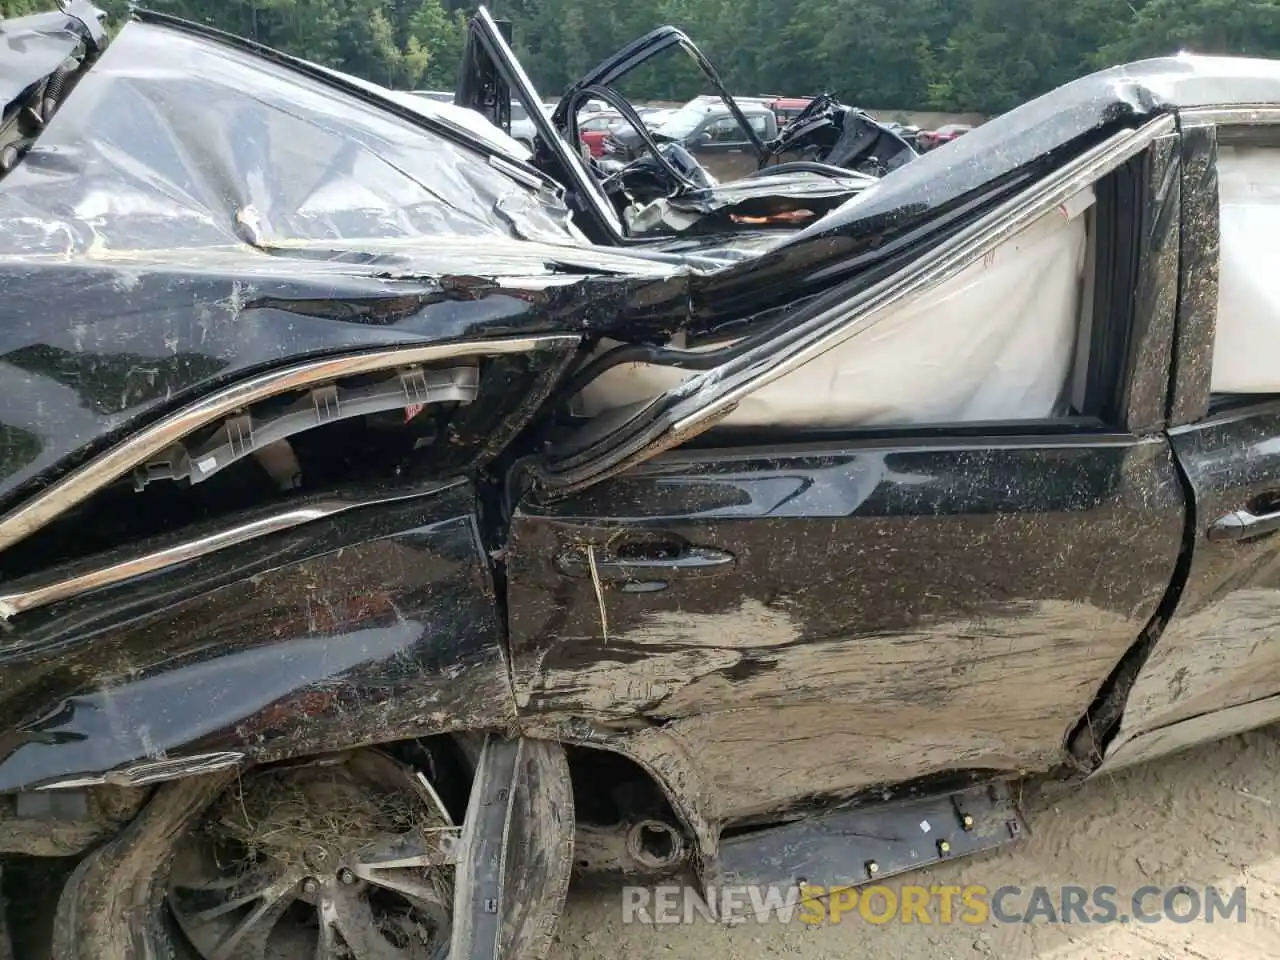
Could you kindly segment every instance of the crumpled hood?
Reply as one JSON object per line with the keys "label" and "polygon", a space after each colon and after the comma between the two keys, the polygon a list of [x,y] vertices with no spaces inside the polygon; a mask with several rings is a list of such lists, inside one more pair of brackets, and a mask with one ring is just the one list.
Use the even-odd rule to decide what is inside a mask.
{"label": "crumpled hood", "polygon": [[90,70],[20,166],[0,183],[0,256],[45,253],[79,257],[97,250],[149,250],[350,238],[495,237],[572,243],[578,240],[556,186],[506,174],[483,152],[429,131],[298,72],[241,50],[163,26],[130,22]]}
{"label": "crumpled hood", "polygon": [[501,149],[500,137],[480,142],[429,101],[410,104],[422,123],[269,56],[167,25],[132,21],[87,71],[23,161],[0,184],[0,499],[14,497],[127,431],[218,382],[275,364],[340,351],[587,327],[637,314],[631,298],[644,296],[662,330],[683,314],[687,298],[678,258],[593,249],[570,223],[559,187]]}

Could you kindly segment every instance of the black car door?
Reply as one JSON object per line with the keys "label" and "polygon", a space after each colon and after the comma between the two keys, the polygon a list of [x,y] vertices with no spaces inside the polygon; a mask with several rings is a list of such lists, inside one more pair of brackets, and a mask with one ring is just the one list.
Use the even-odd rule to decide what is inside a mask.
{"label": "black car door", "polygon": [[1179,354],[1170,415],[1172,447],[1194,497],[1193,523],[1184,560],[1185,582],[1128,695],[1120,728],[1107,753],[1106,769],[1151,758],[1193,744],[1280,720],[1280,532],[1280,401],[1275,394],[1278,333],[1250,292],[1268,289],[1267,258],[1250,256],[1250,227],[1269,214],[1280,162],[1280,126],[1263,111],[1238,124],[1228,111],[1192,111],[1184,115],[1183,222],[1198,225],[1182,235],[1183,290],[1178,339]]}
{"label": "black car door", "polygon": [[607,724],[643,718],[680,740],[715,791],[720,814],[744,816],[782,806],[797,796],[843,791],[958,769],[1048,767],[1058,760],[1064,737],[1090,703],[1101,681],[1144,629],[1172,576],[1182,536],[1182,495],[1165,442],[1119,435],[865,440],[674,454],[568,500],[542,507],[524,506],[515,520],[508,575],[517,704],[525,713],[580,717]]}
{"label": "black car door", "polygon": [[[804,800],[937,776],[1046,769],[1064,760],[1067,737],[1161,606],[1173,579],[1184,537],[1185,499],[1163,424],[1173,298],[1130,297],[1130,291],[1176,283],[1176,247],[1161,184],[1174,150],[1168,137],[1156,162],[1140,158],[1098,186],[1099,281],[1089,351],[1089,392],[1068,420],[887,426],[873,429],[723,431],[560,500],[525,499],[514,513],[507,559],[509,633],[518,708],[524,717],[614,731],[661,732],[669,763],[698,778],[710,817],[747,820]],[[1153,229],[1132,231],[1132,188]]]}

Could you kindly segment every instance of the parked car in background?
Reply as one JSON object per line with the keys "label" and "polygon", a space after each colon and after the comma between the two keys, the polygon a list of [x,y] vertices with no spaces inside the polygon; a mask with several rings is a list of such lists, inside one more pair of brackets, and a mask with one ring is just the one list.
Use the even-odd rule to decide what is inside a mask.
{"label": "parked car in background", "polygon": [[647,107],[639,111],[642,119],[650,130],[660,126],[676,113],[676,109],[671,108],[651,107]]}
{"label": "parked car in background", "polygon": [[627,125],[622,115],[613,111],[601,111],[583,116],[578,122],[579,140],[586,145],[593,157],[600,157],[606,154],[605,141],[612,131]]}
{"label": "parked car in background", "polygon": [[[536,135],[536,126],[523,105],[514,101],[511,105],[511,136],[532,151]],[[542,111],[549,117],[554,111],[554,106],[543,104],[539,104]]]}
{"label": "parked car in background", "polygon": [[889,121],[884,124],[888,129],[897,134],[918,150],[921,150],[919,143],[920,128],[914,125],[904,124],[894,121]]}
{"label": "parked car in background", "polygon": [[804,110],[812,102],[812,98],[792,98],[780,97],[769,101],[765,104],[774,114],[777,119],[779,126],[783,126],[800,115]]}
{"label": "parked car in background", "polygon": [[[758,160],[748,135],[723,102],[717,98],[713,102],[699,97],[676,111],[650,130],[656,140],[681,144],[717,181],[736,180],[758,169]],[[637,159],[644,151],[641,138],[628,124],[617,128],[604,139],[604,152],[624,161]],[[750,127],[762,141],[776,137],[780,126],[774,113],[761,103],[735,98]]]}
{"label": "parked car in background", "polygon": [[[620,114],[610,109],[605,109],[602,101],[588,101],[580,112],[580,129],[592,132],[592,137],[583,136],[579,138],[590,147],[592,143],[596,143],[596,147],[592,147],[593,155],[598,155],[594,151],[603,147],[603,137],[608,131],[610,124],[620,118]],[[536,135],[536,126],[523,105],[518,102],[511,102],[511,136],[532,151]],[[547,117],[551,116],[556,108],[554,104],[539,103],[539,108]]]}
{"label": "parked car in background", "polygon": [[965,124],[948,124],[931,131],[919,131],[916,136],[916,141],[921,152],[931,150],[950,142],[971,131],[973,126]]}

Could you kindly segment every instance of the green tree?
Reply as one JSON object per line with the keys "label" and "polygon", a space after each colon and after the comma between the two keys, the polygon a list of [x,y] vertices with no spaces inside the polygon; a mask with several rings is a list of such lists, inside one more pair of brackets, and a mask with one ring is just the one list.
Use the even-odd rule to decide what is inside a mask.
{"label": "green tree", "polygon": [[[735,93],[801,95],[831,90],[847,102],[880,109],[937,108],[998,113],[1092,70],[1119,62],[1187,50],[1199,53],[1280,57],[1280,0],[666,0],[633,0],[621,5],[588,0],[488,0],[493,14],[512,20],[517,54],[543,95],[555,95],[624,43],[666,22],[683,28],[711,58]],[[147,4],[394,87],[453,88],[473,0],[147,0]],[[679,99],[708,90],[687,58],[670,54],[625,80],[622,92],[634,99]],[[53,0],[0,0],[0,17],[53,9]],[[100,0],[120,23],[128,0]]]}
{"label": "green tree", "polygon": [[408,23],[407,54],[416,50],[422,65],[417,79],[423,86],[434,89],[452,89],[456,82],[466,29],[465,20],[460,12],[452,13],[446,10],[440,0],[422,0]]}
{"label": "green tree", "polygon": [[1105,64],[1185,50],[1194,53],[1280,57],[1280,0],[1149,0],[1135,6],[1128,30],[1111,42],[1102,41],[1094,63]]}

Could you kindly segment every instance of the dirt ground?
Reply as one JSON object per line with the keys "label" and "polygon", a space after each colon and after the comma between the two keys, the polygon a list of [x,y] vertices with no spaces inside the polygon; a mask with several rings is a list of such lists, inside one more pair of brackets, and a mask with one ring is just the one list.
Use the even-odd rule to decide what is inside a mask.
{"label": "dirt ground", "polygon": [[727,927],[702,920],[688,926],[622,924],[622,895],[616,887],[575,892],[551,960],[674,960],[753,960],[758,957],[803,960],[850,960],[865,957],[880,960],[966,960],[993,957],[1003,960],[1082,960],[1105,957],[1117,960],[1253,960],[1280,957],[1280,731],[1269,728],[1094,781],[1065,795],[1039,791],[1023,798],[1031,835],[1019,844],[978,859],[961,860],[887,882],[899,890],[903,883],[1002,886],[1114,886],[1122,907],[1142,885],[1245,888],[1246,922],[1225,921],[1089,924],[870,924],[855,914],[837,924],[815,926],[798,920]]}
{"label": "dirt ground", "polygon": [[[1142,885],[1245,888],[1245,922],[1066,925],[1043,923],[1002,925],[870,924],[855,914],[838,923],[815,926],[798,921],[728,927],[702,921],[689,926],[622,924],[622,896],[618,887],[575,888],[550,960],[852,960],[869,957],[878,960],[1075,960],[1257,960],[1280,957],[1280,728],[1241,736],[1086,784],[1065,795],[1037,791],[1022,798],[1031,836],[1001,851],[889,880],[886,885],[899,891],[904,884],[1045,887],[1110,885],[1118,889],[1121,906]],[[19,879],[33,901],[47,904],[56,894],[63,872],[40,870]],[[14,930],[18,960],[48,957],[30,941],[44,942],[46,932],[19,922]]]}

